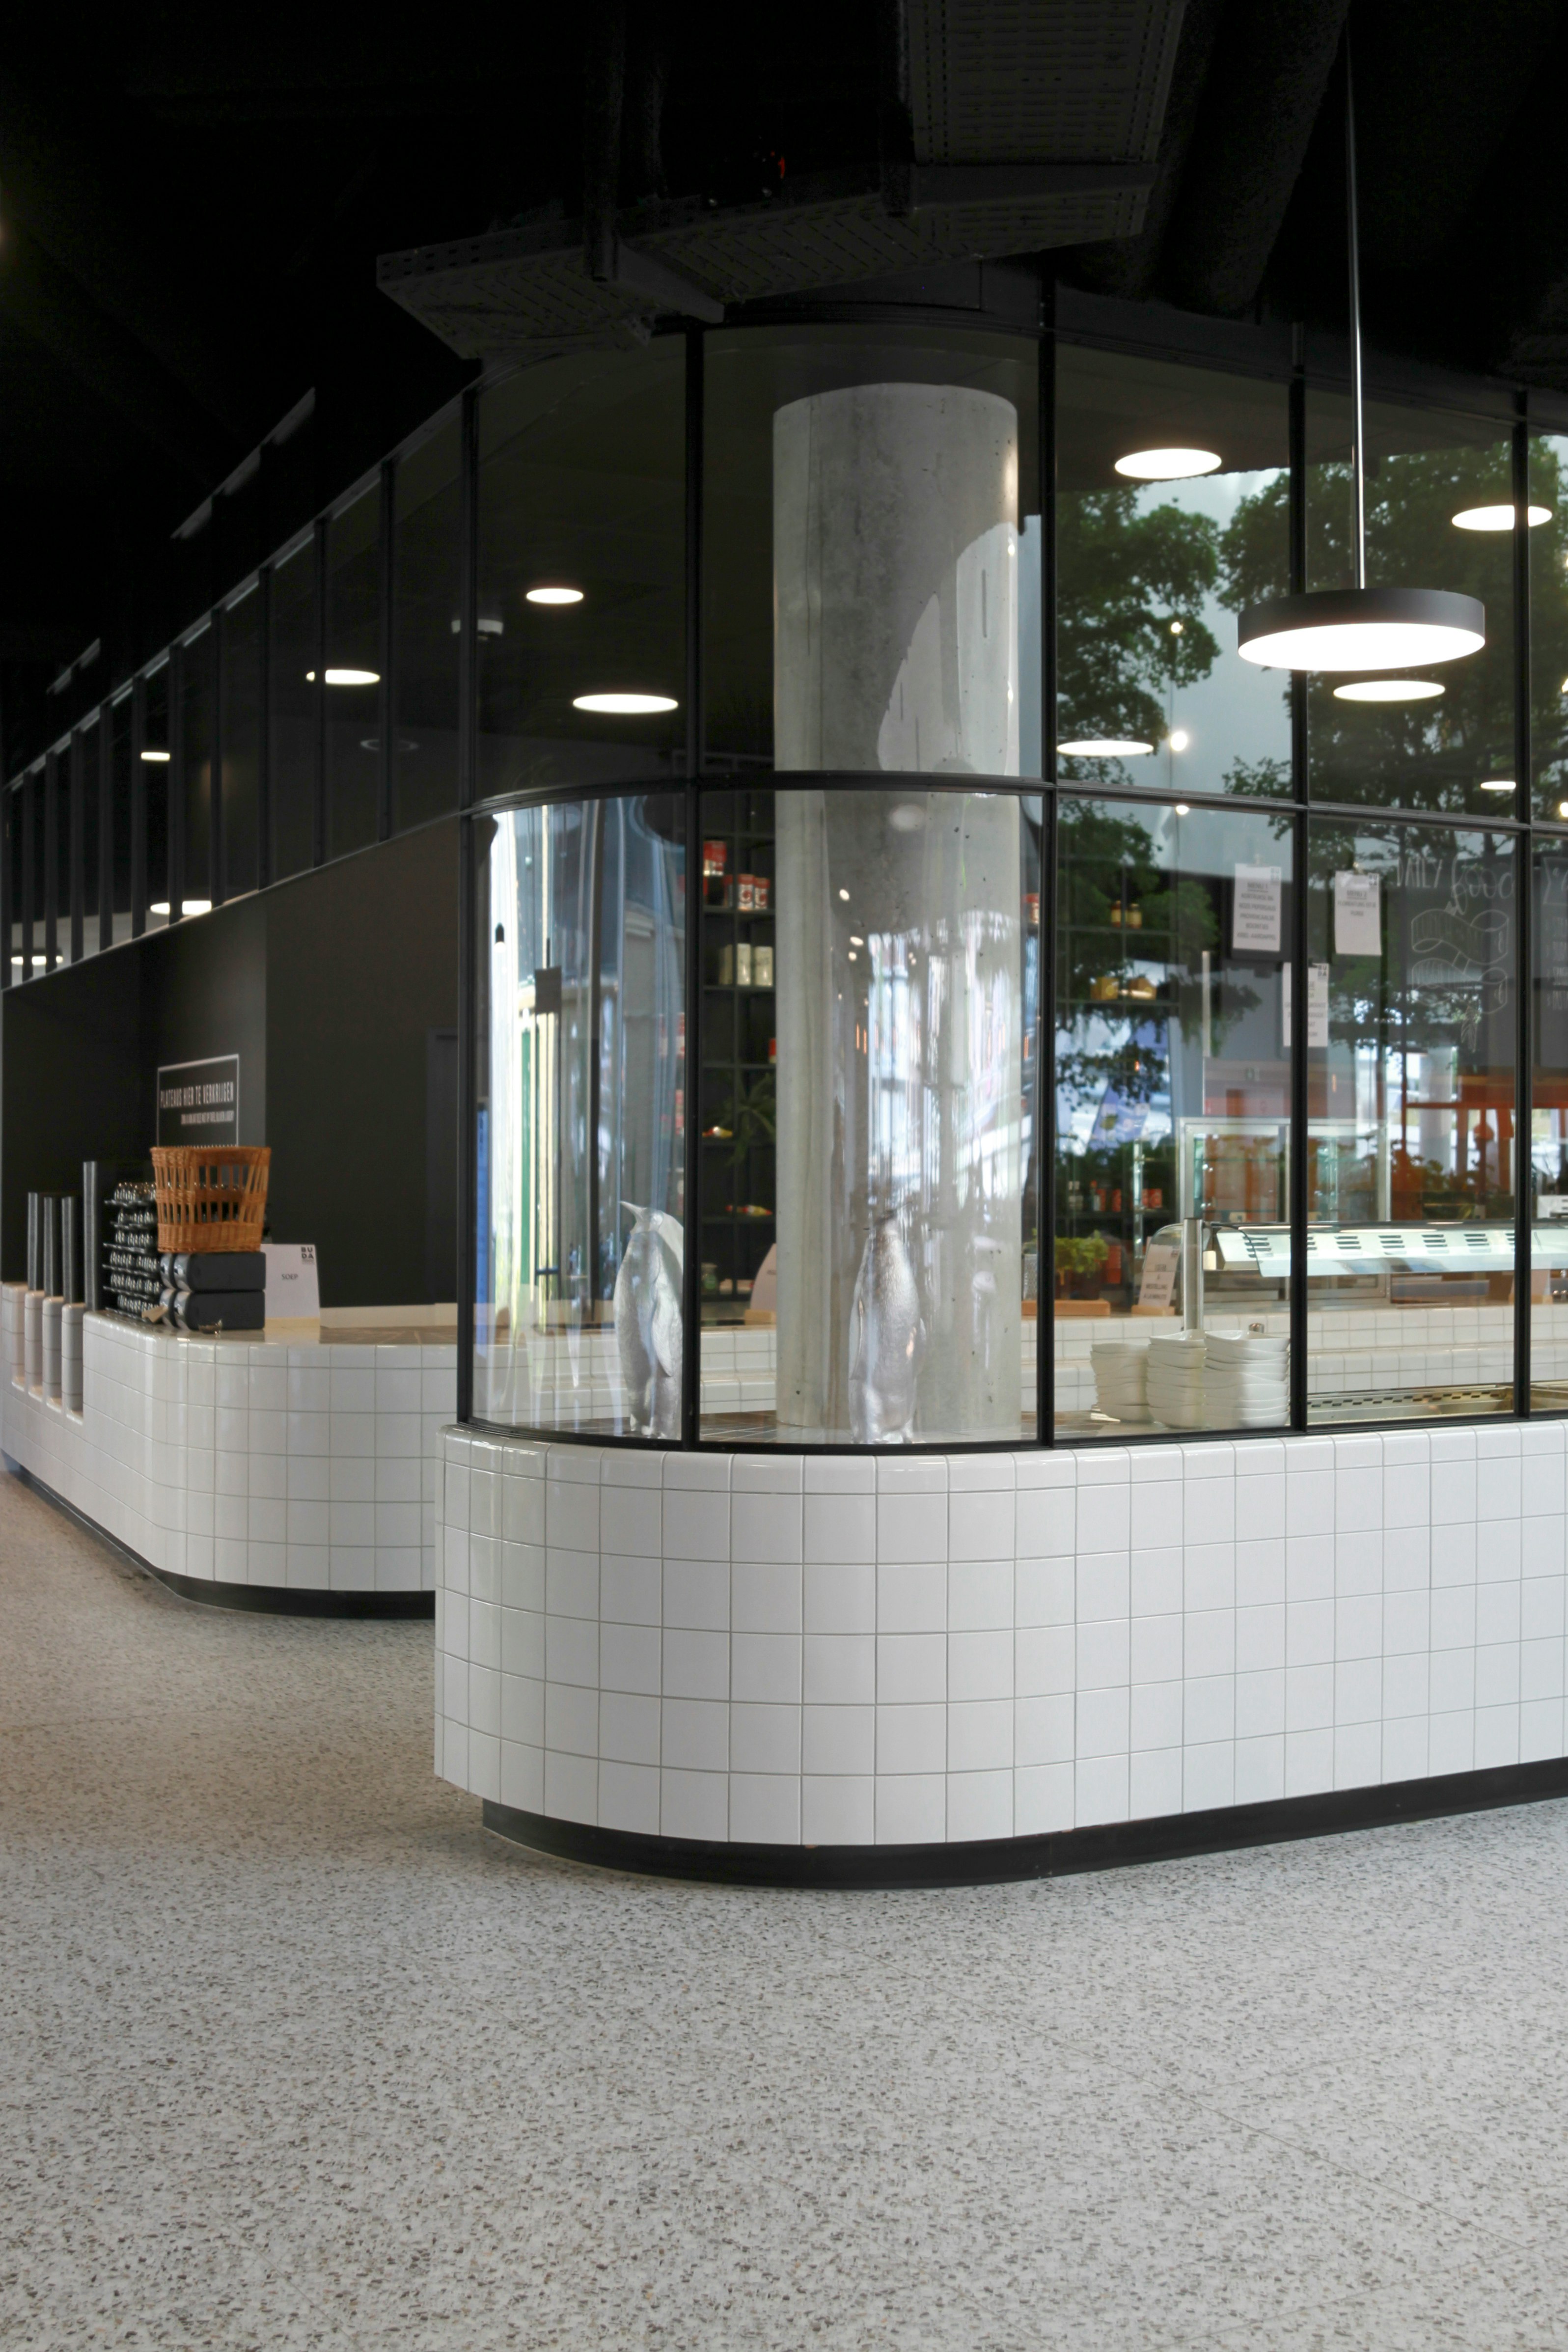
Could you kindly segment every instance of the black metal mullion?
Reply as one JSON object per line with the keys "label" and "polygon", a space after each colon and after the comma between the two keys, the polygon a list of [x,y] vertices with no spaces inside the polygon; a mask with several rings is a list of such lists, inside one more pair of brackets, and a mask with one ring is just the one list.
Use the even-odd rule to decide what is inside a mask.
{"label": "black metal mullion", "polygon": [[700,326],[686,331],[685,385],[685,583],[686,730],[685,1051],[681,1075],[684,1134],[683,1217],[685,1234],[683,1264],[682,1443],[689,1448],[700,1440],[702,1199],[700,1143],[702,890],[703,620],[704,334]]}
{"label": "black metal mullion", "polygon": [[169,746],[167,817],[167,921],[171,926],[183,919],[185,886],[186,746],[184,719],[184,647],[178,640],[170,648],[167,678]]}
{"label": "black metal mullion", "polygon": [[211,711],[209,740],[208,898],[213,908],[222,904],[226,895],[223,782],[225,724],[227,713],[225,614],[221,603],[213,608],[210,629]]}
{"label": "black metal mullion", "polygon": [[131,937],[140,938],[146,930],[148,906],[148,863],[146,764],[143,756],[146,746],[146,677],[138,675],[132,685],[131,719],[130,844]]}
{"label": "black metal mullion", "polygon": [[98,895],[98,943],[100,953],[113,945],[114,912],[114,827],[113,761],[114,708],[106,701],[100,709],[99,726]]}
{"label": "black metal mullion", "polygon": [[[1310,983],[1309,931],[1311,842],[1306,803],[1309,785],[1309,748],[1305,677],[1295,671],[1290,685],[1292,794],[1297,805],[1293,820],[1294,922],[1291,945],[1291,1016],[1289,1044],[1291,1108],[1288,1172],[1291,1274],[1289,1295],[1289,1412],[1291,1429],[1306,1430],[1309,1412],[1309,1293],[1306,1260],[1306,1237],[1310,1206],[1309,1087]],[[1303,592],[1306,581],[1306,386],[1302,330],[1293,331],[1295,366],[1289,391],[1289,589],[1292,594]]]}
{"label": "black metal mullion", "polygon": [[[1514,1417],[1529,1418],[1531,1402],[1532,1305],[1531,1292],[1533,1194],[1532,1130],[1535,977],[1533,967],[1533,915],[1535,865],[1532,830],[1515,840],[1516,1053],[1513,1185],[1515,1244],[1514,1307]],[[1512,547],[1515,807],[1523,809],[1527,827],[1532,827],[1534,815],[1531,696],[1531,591],[1528,512],[1530,443],[1527,394],[1520,392],[1512,433],[1511,467],[1515,511]]]}
{"label": "black metal mullion", "polygon": [[458,796],[459,803],[459,1034],[457,1169],[458,1173],[456,1419],[465,1425],[473,1420],[473,1363],[477,1269],[476,960],[477,820],[467,814],[476,797],[479,685],[476,656],[477,577],[478,396],[472,389],[463,395],[460,432],[459,520]]}
{"label": "black metal mullion", "polygon": [[52,751],[47,755],[44,771],[44,915],[46,972],[52,972],[58,957],[58,754]]}
{"label": "black metal mullion", "polygon": [[13,829],[16,803],[14,788],[5,788],[0,793],[0,989],[10,987],[13,979],[14,890]]}
{"label": "black metal mullion", "polygon": [[1040,761],[1042,776],[1040,912],[1037,932],[1037,1058],[1034,1116],[1037,1157],[1036,1443],[1055,1444],[1054,1250],[1057,1197],[1054,1069],[1057,1013],[1056,950],[1060,856],[1056,786],[1057,695],[1056,611],[1057,607],[1056,349],[1053,283],[1041,293],[1051,308],[1043,323],[1038,362],[1039,497],[1040,521]]}
{"label": "black metal mullion", "polygon": [[86,745],[82,730],[78,729],[71,738],[68,759],[68,877],[69,939],[69,960],[73,964],[81,961],[85,951],[85,776]]}
{"label": "black metal mullion", "polygon": [[37,796],[40,782],[37,772],[25,777],[22,783],[22,918],[21,929],[22,975],[25,981],[32,978],[35,932],[35,909],[37,902]]}
{"label": "black metal mullion", "polygon": [[273,569],[269,563],[259,570],[257,583],[259,646],[258,680],[258,731],[256,818],[256,866],[257,889],[266,888],[270,884],[272,868],[271,807],[272,731],[271,727]]}
{"label": "black metal mullion", "polygon": [[385,842],[394,831],[395,685],[395,593],[396,460],[388,458],[381,467],[379,503],[379,740],[377,838]]}
{"label": "black metal mullion", "polygon": [[328,848],[327,706],[326,671],[328,659],[329,520],[318,517],[313,532],[315,649],[312,685],[314,713],[312,803],[312,865],[318,867],[326,862]]}

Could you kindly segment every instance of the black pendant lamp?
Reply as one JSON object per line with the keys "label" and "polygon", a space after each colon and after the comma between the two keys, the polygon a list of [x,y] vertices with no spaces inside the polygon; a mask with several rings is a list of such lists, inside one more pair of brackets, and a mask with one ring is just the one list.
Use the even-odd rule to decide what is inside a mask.
{"label": "black pendant lamp", "polygon": [[1243,658],[1260,666],[1327,673],[1385,670],[1442,663],[1478,651],[1485,644],[1485,611],[1480,600],[1451,591],[1366,585],[1364,442],[1354,98],[1348,27],[1344,53],[1347,215],[1352,367],[1354,513],[1354,587],[1272,597],[1243,611],[1239,624],[1239,650]]}

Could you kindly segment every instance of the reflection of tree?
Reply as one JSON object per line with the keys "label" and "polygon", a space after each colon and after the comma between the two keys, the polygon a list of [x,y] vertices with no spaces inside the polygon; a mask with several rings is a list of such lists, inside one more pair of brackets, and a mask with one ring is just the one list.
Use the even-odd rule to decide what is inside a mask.
{"label": "reflection of tree", "polygon": [[[1367,481],[1368,577],[1372,583],[1396,582],[1445,588],[1477,596],[1489,609],[1490,649],[1436,671],[1445,691],[1440,699],[1410,704],[1358,704],[1337,700],[1332,678],[1312,677],[1307,689],[1313,797],[1378,804],[1418,801],[1423,807],[1465,809],[1482,776],[1513,776],[1512,677],[1508,656],[1511,537],[1455,530],[1452,516],[1466,506],[1509,501],[1507,449],[1462,447],[1389,455],[1375,465]],[[1242,501],[1220,541],[1221,599],[1236,612],[1277,591],[1277,551],[1286,522],[1288,486],[1282,478]],[[1310,479],[1309,578],[1315,587],[1349,583],[1354,572],[1351,467],[1334,463],[1313,467]],[[1234,788],[1249,794],[1260,788],[1251,779],[1237,778]]]}
{"label": "reflection of tree", "polygon": [[[1130,487],[1062,499],[1059,523],[1060,576],[1070,584],[1057,617],[1061,739],[1114,736],[1157,743],[1166,729],[1165,695],[1169,686],[1191,685],[1209,675],[1220,648],[1200,614],[1219,577],[1218,532],[1211,520],[1167,504],[1139,512],[1139,492]],[[1173,635],[1173,618],[1183,626]]]}

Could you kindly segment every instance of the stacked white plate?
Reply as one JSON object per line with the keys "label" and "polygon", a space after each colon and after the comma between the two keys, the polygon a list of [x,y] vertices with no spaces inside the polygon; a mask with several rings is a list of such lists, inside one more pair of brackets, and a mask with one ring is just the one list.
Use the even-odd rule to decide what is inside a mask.
{"label": "stacked white plate", "polygon": [[1288,1338],[1255,1334],[1207,1335],[1205,1380],[1207,1423],[1213,1428],[1277,1425],[1289,1419]]}
{"label": "stacked white plate", "polygon": [[1147,1347],[1115,1343],[1092,1344],[1090,1353],[1095,1381],[1096,1412],[1120,1423],[1147,1423],[1151,1418],[1146,1397]]}
{"label": "stacked white plate", "polygon": [[1147,1348],[1148,1364],[1145,1393],[1153,1419],[1168,1427],[1195,1429],[1205,1426],[1206,1375],[1206,1341],[1202,1332],[1152,1338]]}

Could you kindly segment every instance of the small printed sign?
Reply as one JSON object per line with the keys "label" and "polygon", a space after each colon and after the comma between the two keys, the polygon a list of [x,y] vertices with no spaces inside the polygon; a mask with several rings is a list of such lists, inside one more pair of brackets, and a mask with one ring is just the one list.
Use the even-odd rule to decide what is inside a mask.
{"label": "small printed sign", "polygon": [[1275,954],[1281,952],[1281,870],[1278,866],[1265,866],[1238,864],[1234,870],[1232,950],[1236,955]]}
{"label": "small printed sign", "polygon": [[[1309,1049],[1325,1049],[1329,1044],[1329,986],[1330,968],[1327,964],[1312,963],[1308,966],[1308,996],[1307,1045]],[[1281,1013],[1282,1045],[1286,1052],[1291,1051],[1292,1041],[1292,969],[1287,962],[1282,971]]]}
{"label": "small printed sign", "polygon": [[1379,877],[1345,870],[1333,874],[1334,950],[1339,955],[1380,955],[1383,950]]}
{"label": "small printed sign", "polygon": [[283,1244],[269,1243],[262,1244],[267,1263],[266,1313],[267,1321],[285,1318],[314,1318],[320,1315],[316,1248],[313,1244]]}
{"label": "small printed sign", "polygon": [[239,1055],[228,1055],[164,1066],[158,1068],[155,1134],[158,1145],[225,1146],[238,1144]]}
{"label": "small printed sign", "polygon": [[1141,1307],[1157,1310],[1168,1308],[1172,1304],[1180,1258],[1180,1246],[1177,1242],[1155,1240],[1147,1244],[1143,1265],[1138,1302]]}

